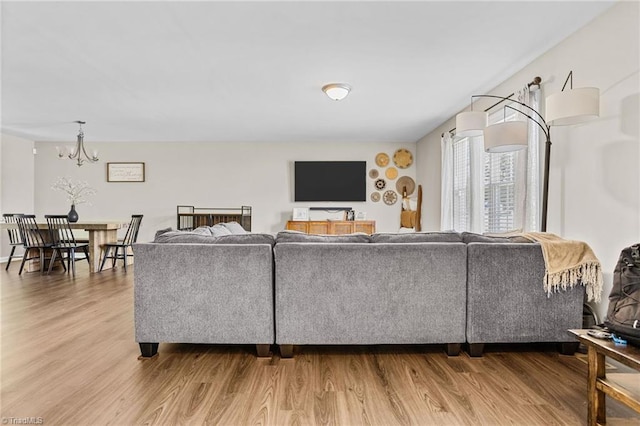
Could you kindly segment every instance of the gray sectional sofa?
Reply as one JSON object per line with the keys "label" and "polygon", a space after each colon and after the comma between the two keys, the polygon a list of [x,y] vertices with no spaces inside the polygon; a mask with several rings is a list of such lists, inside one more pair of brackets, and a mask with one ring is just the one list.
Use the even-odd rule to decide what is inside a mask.
{"label": "gray sectional sofa", "polygon": [[228,234],[215,236],[194,232],[173,231],[157,235],[155,243],[136,243],[133,248],[135,259],[134,292],[135,337],[140,346],[142,357],[150,357],[156,354],[159,342],[221,344],[256,344],[258,356],[266,356],[275,339],[273,293],[273,236],[258,234]]}
{"label": "gray sectional sofa", "polygon": [[521,243],[469,242],[467,246],[467,305],[466,340],[469,344],[469,355],[474,356],[481,356],[485,343],[508,343],[553,342],[560,344],[560,353],[571,354],[578,348],[578,342],[572,341],[567,332],[568,329],[582,328],[582,310],[585,294],[584,287],[580,286],[548,295],[543,289],[543,279],[545,272],[544,260],[539,244]]}
{"label": "gray sectional sofa", "polygon": [[276,343],[280,346],[283,356],[291,355],[292,345],[319,344],[446,344],[449,355],[457,355],[465,340],[466,294],[466,246],[461,242],[406,242],[406,237],[396,241],[374,235],[372,239],[365,235],[317,237],[312,243],[307,235],[281,234],[274,249],[275,257]]}
{"label": "gray sectional sofa", "polygon": [[154,243],[135,243],[135,330],[143,357],[155,355],[159,342],[241,344],[257,344],[259,356],[268,353],[270,344],[277,343],[284,357],[292,356],[293,345],[394,344],[446,344],[449,355],[458,355],[462,343],[469,342],[471,356],[480,356],[485,343],[540,342],[559,342],[565,352],[574,352],[578,345],[567,335],[567,329],[581,327],[584,290],[580,287],[548,296],[543,289],[544,263],[539,245],[506,238],[489,238],[473,234],[437,233],[319,236],[286,231],[275,237],[266,234],[218,235],[211,229],[199,229],[192,232],[162,232]]}

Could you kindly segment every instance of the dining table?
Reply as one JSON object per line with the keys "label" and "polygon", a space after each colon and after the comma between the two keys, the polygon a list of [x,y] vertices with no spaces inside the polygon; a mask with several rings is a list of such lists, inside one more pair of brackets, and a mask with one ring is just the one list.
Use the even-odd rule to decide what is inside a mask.
{"label": "dining table", "polygon": [[[89,268],[91,273],[99,272],[103,245],[110,243],[117,242],[117,233],[119,229],[129,226],[129,219],[126,220],[95,220],[79,221],[74,223],[70,223],[70,227],[75,230],[82,230],[87,231],[89,248]],[[6,223],[0,223],[0,229],[6,229],[18,227],[16,224]],[[47,230],[48,226],[46,222],[38,222],[39,229]],[[112,268],[110,262],[106,262],[104,269]],[[129,259],[129,264],[133,261]],[[131,256],[127,258],[133,259]]]}

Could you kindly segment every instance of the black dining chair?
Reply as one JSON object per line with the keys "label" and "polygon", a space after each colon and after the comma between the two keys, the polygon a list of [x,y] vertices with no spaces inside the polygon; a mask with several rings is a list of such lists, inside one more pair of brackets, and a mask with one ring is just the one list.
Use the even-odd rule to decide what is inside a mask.
{"label": "black dining chair", "polygon": [[19,229],[17,226],[17,220],[18,216],[24,215],[21,213],[18,214],[14,213],[8,213],[2,215],[5,223],[15,226],[7,229],[9,237],[9,243],[11,247],[11,250],[5,270],[8,270],[13,257],[17,246],[23,246],[23,242],[21,234]]}
{"label": "black dining chair", "polygon": [[[24,252],[21,265],[19,271],[20,276],[22,272],[26,261],[30,260],[39,259],[40,265],[40,273],[44,271],[47,253],[52,250],[52,243],[47,241],[37,223],[34,215],[20,215],[16,217],[19,232],[23,242]],[[29,257],[30,254],[37,250],[38,255]],[[53,264],[53,259],[51,258],[49,267]],[[66,268],[63,262],[63,268]]]}
{"label": "black dining chair", "polygon": [[63,259],[63,251],[67,256],[67,273],[70,269],[75,278],[75,258],[76,250],[81,249],[84,253],[88,263],[90,263],[88,248],[88,243],[78,243],[75,239],[72,230],[68,221],[68,215],[45,215],[49,230],[53,252],[51,261],[49,267],[48,273],[51,273],[51,268],[56,258],[57,253]]}
{"label": "black dining chair", "polygon": [[[129,254],[128,250],[137,240],[139,230],[143,216],[144,215],[132,215],[132,218],[124,238],[122,241],[104,244],[104,256],[101,263],[99,273],[103,268],[107,259],[112,259],[112,267],[115,267],[116,259],[122,259],[124,263],[124,270],[127,271],[127,257],[133,257],[133,254]],[[122,249],[121,253],[118,252]]]}

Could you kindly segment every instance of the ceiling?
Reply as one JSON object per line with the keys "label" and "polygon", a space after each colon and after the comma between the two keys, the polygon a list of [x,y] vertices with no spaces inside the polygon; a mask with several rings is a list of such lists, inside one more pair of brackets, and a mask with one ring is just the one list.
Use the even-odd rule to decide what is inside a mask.
{"label": "ceiling", "polygon": [[[497,2],[308,2],[213,2],[12,2],[2,1],[2,25],[1,124],[3,132],[37,141],[73,141],[78,130],[74,120],[83,120],[86,141],[311,142],[415,142],[468,104],[471,94],[487,92],[612,5],[608,1]],[[345,82],[354,88],[345,101],[332,101],[320,91],[324,83]]]}

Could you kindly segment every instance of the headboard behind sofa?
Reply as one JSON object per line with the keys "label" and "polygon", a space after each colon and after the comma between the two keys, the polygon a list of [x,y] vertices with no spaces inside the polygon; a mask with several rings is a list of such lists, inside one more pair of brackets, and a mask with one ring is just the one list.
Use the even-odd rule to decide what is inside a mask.
{"label": "headboard behind sofa", "polygon": [[252,206],[242,206],[238,208],[201,208],[193,206],[177,205],[177,230],[192,230],[200,226],[212,226],[218,223],[232,222],[233,221],[237,222],[247,231],[251,231]]}

